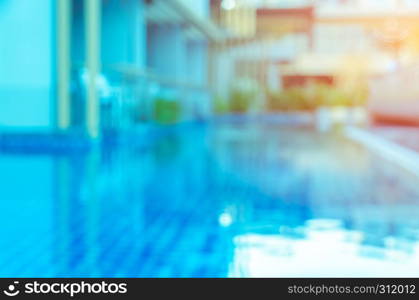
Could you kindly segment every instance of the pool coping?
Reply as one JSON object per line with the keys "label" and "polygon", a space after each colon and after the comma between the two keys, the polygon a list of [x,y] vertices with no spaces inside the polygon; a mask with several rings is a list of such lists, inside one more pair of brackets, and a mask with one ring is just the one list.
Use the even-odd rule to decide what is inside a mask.
{"label": "pool coping", "polygon": [[186,128],[192,126],[213,126],[219,124],[241,124],[248,123],[284,125],[288,126],[301,127],[313,126],[313,116],[307,113],[289,114],[273,114],[255,115],[251,116],[243,114],[234,114],[219,116],[214,116],[206,120],[191,120],[174,124],[167,125],[154,123],[143,124],[139,124],[128,129],[105,129],[103,135],[98,139],[91,139],[87,135],[77,131],[63,132],[42,132],[38,133],[30,132],[8,132],[0,131],[0,153],[25,154],[64,154],[83,153],[88,152],[98,147],[110,147],[127,145],[141,147],[145,147],[152,142],[179,130],[179,128]]}
{"label": "pool coping", "polygon": [[364,129],[351,126],[345,127],[345,136],[354,141],[366,147],[384,159],[398,165],[404,169],[419,177],[419,153],[417,152],[378,135],[370,132]]}

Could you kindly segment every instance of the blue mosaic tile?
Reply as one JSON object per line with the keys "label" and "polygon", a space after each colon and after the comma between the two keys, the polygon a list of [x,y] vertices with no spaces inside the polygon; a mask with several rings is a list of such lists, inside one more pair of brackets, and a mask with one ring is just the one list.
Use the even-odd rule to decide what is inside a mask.
{"label": "blue mosaic tile", "polygon": [[[307,128],[290,128],[283,125],[244,121],[238,116],[234,123],[198,124],[156,128],[146,134],[125,134],[122,141],[105,142],[88,150],[63,154],[58,146],[51,151],[18,151],[19,146],[27,147],[28,142],[23,138],[7,151],[0,151],[0,277],[194,277],[315,276],[419,276],[419,187],[417,178],[335,133],[317,133]],[[37,147],[47,147],[50,141],[48,137],[38,145],[35,138],[31,143]]]}

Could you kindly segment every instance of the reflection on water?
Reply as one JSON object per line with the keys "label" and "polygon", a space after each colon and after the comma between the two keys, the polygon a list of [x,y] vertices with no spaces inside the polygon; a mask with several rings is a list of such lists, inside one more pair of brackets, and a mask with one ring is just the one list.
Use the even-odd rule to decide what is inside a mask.
{"label": "reflection on water", "polygon": [[[384,238],[384,246],[368,245],[364,243],[365,234],[361,232],[348,230],[339,227],[335,228],[320,229],[309,225],[298,229],[304,233],[303,238],[293,238],[278,234],[246,234],[235,237],[236,248],[233,262],[229,275],[235,277],[297,277],[301,276],[316,277],[386,277],[390,276],[399,277],[417,277],[419,268],[419,244],[411,241],[407,241],[401,238],[389,237]],[[335,220],[319,220],[308,221],[313,224],[326,221],[335,224]]]}
{"label": "reflection on water", "polygon": [[103,146],[87,153],[20,154],[5,152],[0,156],[0,237],[0,276],[17,277],[69,276],[76,277],[142,277],[311,276],[419,276],[419,191],[418,180],[337,134],[316,133],[308,129],[290,129],[283,126],[228,123],[215,125],[183,126],[150,143],[145,147],[134,141],[145,137],[135,136],[129,146]]}

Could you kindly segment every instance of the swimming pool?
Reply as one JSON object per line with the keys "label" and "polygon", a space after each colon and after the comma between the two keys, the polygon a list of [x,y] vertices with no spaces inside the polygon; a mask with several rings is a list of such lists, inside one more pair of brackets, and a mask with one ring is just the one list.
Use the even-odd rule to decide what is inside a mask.
{"label": "swimming pool", "polygon": [[217,123],[188,125],[165,129],[165,134],[153,139],[140,135],[130,135],[128,143],[99,145],[79,151],[3,151],[0,156],[0,276],[5,277],[348,277],[394,277],[419,276],[419,180],[337,133],[319,133],[307,128],[298,128],[277,124],[254,122],[219,122]]}

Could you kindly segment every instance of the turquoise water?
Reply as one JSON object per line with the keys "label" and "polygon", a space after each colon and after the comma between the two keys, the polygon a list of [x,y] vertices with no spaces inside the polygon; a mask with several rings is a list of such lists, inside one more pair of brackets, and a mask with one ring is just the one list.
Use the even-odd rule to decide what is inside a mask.
{"label": "turquoise water", "polygon": [[154,138],[140,134],[133,134],[120,145],[107,143],[90,149],[66,150],[30,147],[20,145],[3,148],[0,158],[0,276],[5,277],[276,277],[372,276],[376,277],[419,276],[419,180],[395,166],[383,160],[337,133],[318,133],[308,128],[293,128],[283,125],[242,122],[181,126],[177,128],[160,129],[164,134]]}

